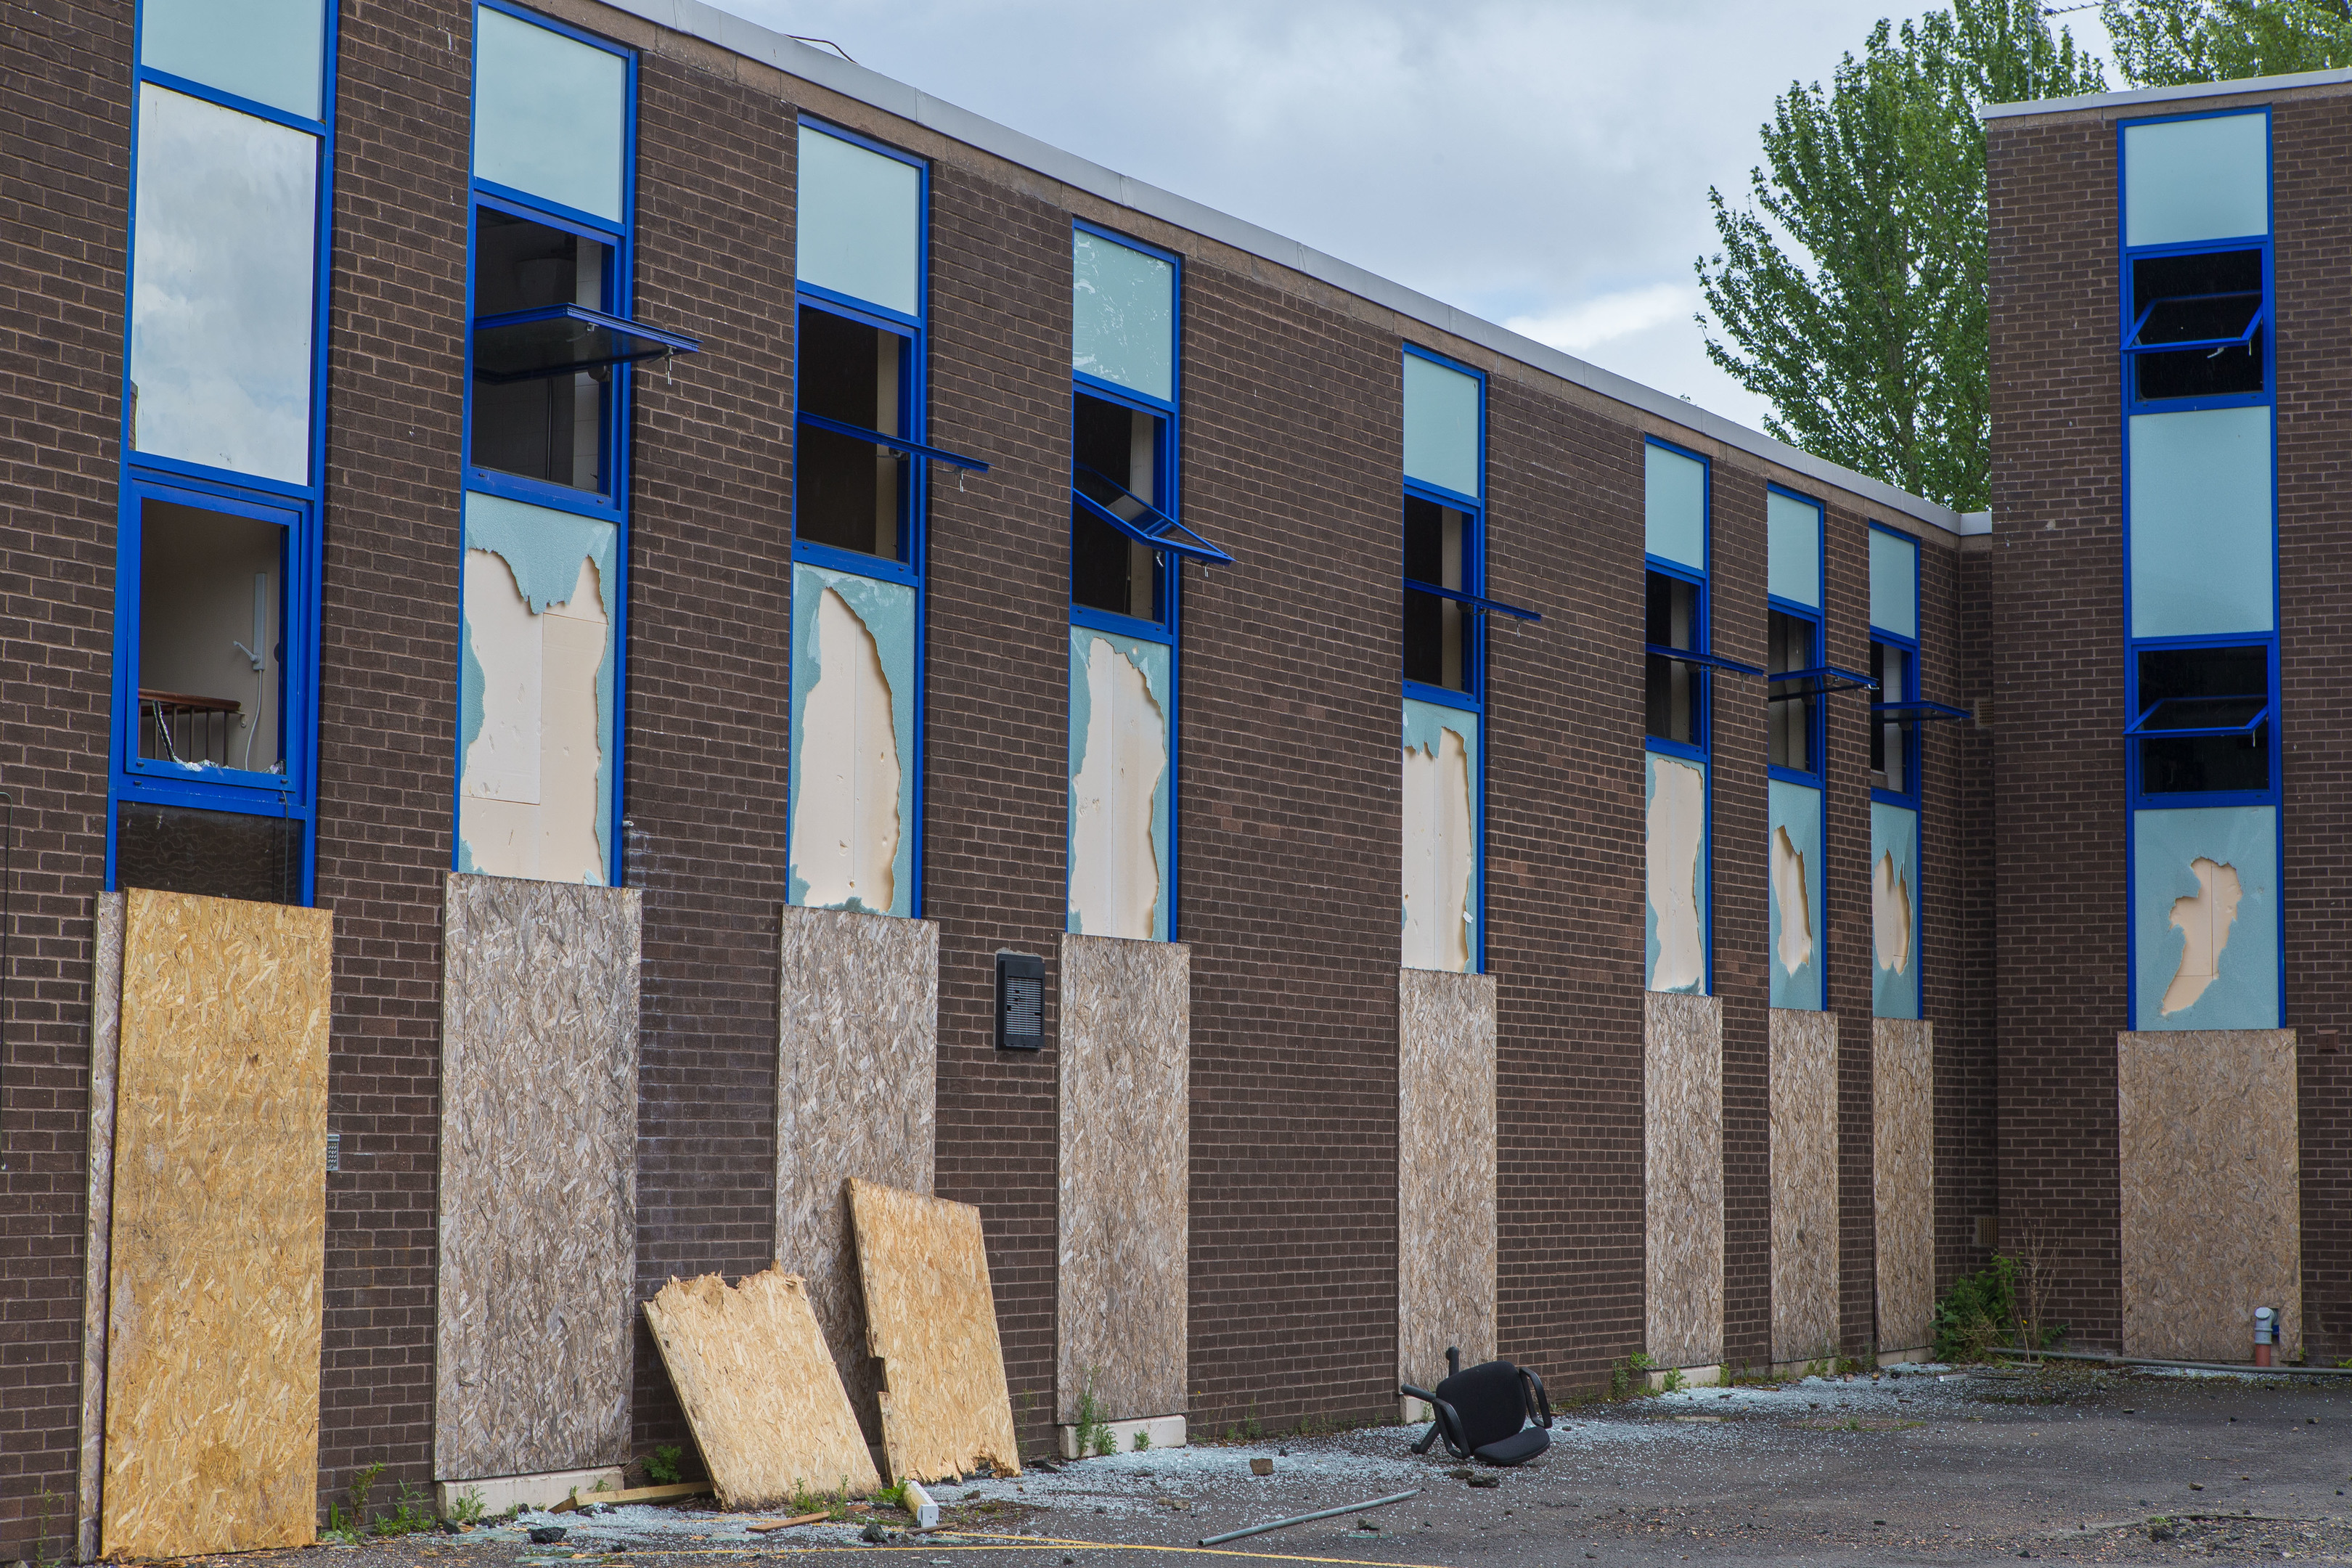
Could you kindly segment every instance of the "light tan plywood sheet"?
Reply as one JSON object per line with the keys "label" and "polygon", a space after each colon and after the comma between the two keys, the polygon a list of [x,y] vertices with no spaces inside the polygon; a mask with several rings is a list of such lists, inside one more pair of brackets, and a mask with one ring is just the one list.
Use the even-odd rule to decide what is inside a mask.
{"label": "light tan plywood sheet", "polygon": [[1019,1459],[979,1209],[854,1179],[847,1184],[872,1353],[885,1362],[880,1413],[889,1479],[929,1480],[967,1473],[985,1459],[1001,1474],[1018,1472]]}
{"label": "light tan plywood sheet", "polygon": [[102,1498],[101,1550],[110,1557],[180,1556],[310,1544],[315,1535],[323,1264],[324,1171],[332,931],[328,910],[131,889],[125,900]]}
{"label": "light tan plywood sheet", "polygon": [[97,895],[91,990],[92,1005],[91,1063],[86,1144],[88,1158],[81,1419],[76,1539],[77,1562],[91,1562],[98,1554],[103,1457],[104,1404],[115,1123],[122,989],[123,894],[118,892]]}
{"label": "light tan plywood sheet", "polygon": [[1722,1360],[1724,1308],[1724,1188],[1722,1135],[1721,1011],[1718,998],[1647,991],[1644,1019],[1645,1341],[1648,1355],[1664,1367],[1717,1365]]}
{"label": "light tan plywood sheet", "polygon": [[2253,1310],[2266,1305],[2281,1312],[2281,1360],[2301,1344],[2299,1137],[2294,1033],[2287,1030],[2123,1032],[2117,1038],[2123,1351],[2135,1357],[2250,1362]]}
{"label": "light tan plywood sheet", "polygon": [[879,1442],[879,1376],[865,1349],[867,1338],[845,1184],[850,1176],[919,1194],[932,1189],[935,1151],[939,941],[935,923],[887,916],[788,906],[780,909],[782,937],[777,1110],[776,1253],[778,1267],[804,1279],[813,1310],[869,1441]]}
{"label": "light tan plywood sheet", "polygon": [[1445,1349],[1458,1345],[1467,1365],[1499,1354],[1497,1321],[1496,981],[1490,974],[1454,974],[1407,967],[1400,973],[1398,1241],[1398,1380],[1428,1388],[1446,1376]]}
{"label": "light tan plywood sheet", "polygon": [[1932,1345],[1936,1280],[1934,1050],[1931,1021],[1882,1018],[1874,1020],[1874,1194],[1875,1223],[1878,1350],[1912,1351]]}
{"label": "light tan plywood sheet", "polygon": [[1769,1011],[1772,1331],[1772,1358],[1777,1363],[1810,1360],[1838,1349],[1838,1244],[1837,1016],[1833,1013],[1775,1008]]}
{"label": "light tan plywood sheet", "polygon": [[633,889],[452,873],[445,889],[439,1270],[435,1476],[451,1481],[584,1468],[628,1459],[635,1237],[635,1194],[641,895]]}
{"label": "light tan plywood sheet", "polygon": [[1180,1414],[1186,1409],[1189,1209],[1190,953],[1181,944],[1071,934],[1062,937],[1060,959],[1056,1420],[1074,1424],[1089,1385],[1103,1420],[1126,1420]]}
{"label": "light tan plywood sheet", "polygon": [[683,1281],[674,1279],[645,1307],[647,1321],[722,1508],[766,1508],[787,1503],[797,1491],[846,1488],[854,1494],[871,1492],[882,1484],[812,1310],[803,1280],[773,1268],[748,1276],[733,1289],[717,1274]]}

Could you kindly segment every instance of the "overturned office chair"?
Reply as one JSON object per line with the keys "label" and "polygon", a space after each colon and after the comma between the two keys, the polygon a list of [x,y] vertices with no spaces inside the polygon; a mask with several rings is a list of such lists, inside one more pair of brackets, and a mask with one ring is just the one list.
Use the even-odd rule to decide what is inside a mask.
{"label": "overturned office chair", "polygon": [[1498,1359],[1464,1371],[1457,1347],[1447,1347],[1449,1375],[1432,1392],[1403,1384],[1401,1394],[1427,1402],[1435,1415],[1430,1428],[1414,1446],[1413,1452],[1425,1453],[1441,1436],[1452,1455],[1505,1468],[1522,1464],[1548,1450],[1553,1418],[1542,1380],[1532,1371]]}

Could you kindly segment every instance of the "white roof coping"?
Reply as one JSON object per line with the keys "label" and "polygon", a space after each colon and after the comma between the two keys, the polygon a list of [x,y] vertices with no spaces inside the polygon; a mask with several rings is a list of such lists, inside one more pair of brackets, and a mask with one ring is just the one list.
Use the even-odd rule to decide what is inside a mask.
{"label": "white roof coping", "polygon": [[1991,531],[1991,514],[1990,510],[1958,513],[1957,531],[1962,537],[1979,535],[1989,535]]}
{"label": "white roof coping", "polygon": [[1596,366],[1269,230],[1122,174],[938,99],[824,50],[769,29],[699,0],[603,0],[618,10],[714,45],[915,123],[1062,183],[1307,275],[1457,337],[1886,508],[1956,533],[1961,531],[1959,513],[1874,478],[1845,469],[1676,397]]}
{"label": "white roof coping", "polygon": [[2352,82],[2352,68],[2333,69],[2208,83],[2149,88],[1983,107],[1979,113],[1985,121],[2022,116],[2168,104],[2200,99],[2282,92],[2292,89]]}

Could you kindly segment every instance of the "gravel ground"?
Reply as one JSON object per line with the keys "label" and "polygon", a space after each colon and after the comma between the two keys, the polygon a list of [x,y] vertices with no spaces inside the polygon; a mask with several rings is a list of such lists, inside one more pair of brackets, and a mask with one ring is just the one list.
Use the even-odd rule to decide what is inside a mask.
{"label": "gravel ground", "polygon": [[[1455,1462],[1410,1454],[1414,1427],[1145,1452],[930,1489],[946,1508],[940,1531],[872,1546],[858,1539],[863,1521],[754,1536],[744,1516],[688,1506],[520,1518],[511,1525],[303,1554],[281,1553],[287,1568],[820,1568],[829,1557],[875,1553],[959,1567],[1058,1568],[1097,1562],[1304,1560],[1454,1568],[1454,1564],[1974,1563],[2024,1558],[2144,1563],[2352,1559],[2352,1387],[2306,1381],[2127,1373],[2070,1364],[2036,1372],[1891,1374],[1731,1390],[1702,1389],[1564,1412],[1550,1453],[1486,1489],[1468,1486]],[[1409,1501],[1202,1550],[1200,1536],[1416,1488]],[[530,1546],[531,1523],[566,1525],[561,1546]],[[1271,1477],[1251,1475],[1252,1457],[1274,1458]]]}

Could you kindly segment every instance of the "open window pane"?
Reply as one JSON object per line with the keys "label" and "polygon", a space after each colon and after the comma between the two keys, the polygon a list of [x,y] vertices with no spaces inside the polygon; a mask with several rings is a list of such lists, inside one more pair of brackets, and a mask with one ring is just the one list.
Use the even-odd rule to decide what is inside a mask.
{"label": "open window pane", "polygon": [[325,10],[321,0],[144,0],[140,26],[141,64],[309,119],[320,119]]}
{"label": "open window pane", "polygon": [[141,89],[136,211],[131,312],[131,445],[139,451],[291,483],[309,482],[318,138],[184,95],[148,85]]}
{"label": "open window pane", "polygon": [[665,356],[676,350],[682,340],[594,310],[587,306],[568,302],[508,316],[478,320],[473,333],[474,372],[487,381],[508,382],[585,372]]}
{"label": "open window pane", "polygon": [[[1475,612],[1457,602],[1408,589],[1403,599],[1404,679],[1468,692],[1472,665],[1470,641]],[[1467,513],[1408,495],[1404,502],[1403,576],[1466,593]]]}
{"label": "open window pane", "polygon": [[803,124],[799,132],[796,276],[802,281],[910,316],[919,314],[921,242],[921,175],[917,167]]}
{"label": "open window pane", "polygon": [[[2269,690],[2268,649],[2256,647],[2143,649],[2137,658],[2138,715],[2153,715],[2155,723],[2143,721],[2142,729],[2236,728],[2267,706]],[[2261,791],[2270,786],[2269,725],[2266,721],[2245,734],[2178,736],[2137,740],[2142,794]]]}
{"label": "open window pane", "polygon": [[[501,379],[514,357],[493,342],[489,355],[477,352],[470,411],[471,461],[480,467],[593,492],[605,489],[606,408],[611,375],[610,366],[521,379]],[[483,206],[477,213],[474,290],[477,318],[500,317],[567,302],[602,311],[606,303],[611,247],[575,233]]]}
{"label": "open window pane", "polygon": [[[2264,302],[2261,251],[2246,250],[2138,259],[2131,264],[2132,310],[2136,331],[2126,348],[2142,351],[2130,355],[2139,399],[2259,394],[2264,389],[2264,330],[2257,320]],[[2174,342],[2204,344],[2178,353],[2144,352]]]}
{"label": "open window pane", "polygon": [[[1157,507],[1162,501],[1160,419],[1147,413],[1081,394],[1075,396],[1074,483],[1079,491],[1127,521],[1145,517],[1145,504]],[[1073,603],[1144,620],[1161,619],[1161,552],[1125,534],[1073,502]]]}
{"label": "open window pane", "polygon": [[[1870,763],[1874,787],[1898,794],[1908,794],[1910,727],[1898,720],[1884,718],[1872,725]],[[1878,699],[1885,702],[1900,702],[1911,700],[1911,654],[1902,646],[1874,641],[1872,645],[1872,674],[1878,683]]]}
{"label": "open window pane", "polygon": [[[1700,700],[1697,669],[1685,662],[1650,654],[1645,659],[1646,733],[1651,737],[1696,746]],[[1647,574],[1646,642],[1650,645],[1693,650],[1698,634],[1698,586],[1666,574],[1654,572]]]}
{"label": "open window pane", "polygon": [[1173,401],[1175,268],[1163,259],[1083,230],[1074,231],[1073,366],[1077,371],[1165,402]]}
{"label": "open window pane", "polygon": [[196,778],[229,771],[281,775],[285,773],[285,679],[282,624],[288,529],[276,522],[151,499],[141,503],[138,574],[137,754],[139,761]]}
{"label": "open window pane", "polygon": [[[1822,698],[1811,693],[1782,695],[1776,691],[1768,701],[1768,759],[1770,765],[1808,773],[1817,771],[1811,746],[1815,707]],[[1809,670],[1817,668],[1815,626],[1802,617],[1776,610],[1769,612],[1768,674]]]}
{"label": "open window pane", "polygon": [[1472,497],[1481,497],[1480,448],[1480,384],[1477,378],[1412,353],[1403,359],[1403,469],[1407,478]]}
{"label": "open window pane", "polygon": [[477,176],[612,222],[622,223],[627,74],[623,57],[485,6],[478,10],[476,69],[474,173]]}
{"label": "open window pane", "polygon": [[[803,424],[796,431],[796,530],[801,540],[901,562],[909,558],[908,519],[912,471],[908,455],[879,444]],[[907,338],[824,310],[803,307],[799,316],[799,409],[888,436],[904,436]]]}
{"label": "open window pane", "polygon": [[114,871],[117,887],[289,904],[301,904],[305,825],[301,820],[125,802],[117,809]]}

